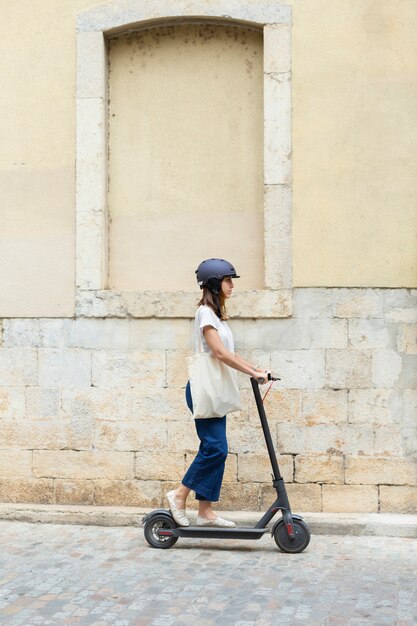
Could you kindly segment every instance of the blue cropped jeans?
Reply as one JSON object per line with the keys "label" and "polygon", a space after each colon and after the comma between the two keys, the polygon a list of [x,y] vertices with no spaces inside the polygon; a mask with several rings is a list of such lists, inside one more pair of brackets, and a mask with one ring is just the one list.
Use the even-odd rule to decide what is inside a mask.
{"label": "blue cropped jeans", "polygon": [[[187,471],[181,483],[195,492],[197,500],[205,500],[214,502],[219,500],[225,465],[228,452],[228,447],[226,435],[226,416],[219,418],[195,419],[195,424],[200,443],[199,450],[197,455]],[[186,388],[186,401],[191,413],[193,408],[190,386],[188,381]]]}

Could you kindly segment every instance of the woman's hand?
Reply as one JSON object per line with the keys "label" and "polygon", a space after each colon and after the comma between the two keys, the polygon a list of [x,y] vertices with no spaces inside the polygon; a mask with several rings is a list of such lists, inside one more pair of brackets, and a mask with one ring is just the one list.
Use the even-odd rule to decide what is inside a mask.
{"label": "woman's hand", "polygon": [[267,382],[268,380],[268,370],[264,370],[261,368],[257,367],[252,375],[253,378],[259,382],[257,383],[263,384]]}

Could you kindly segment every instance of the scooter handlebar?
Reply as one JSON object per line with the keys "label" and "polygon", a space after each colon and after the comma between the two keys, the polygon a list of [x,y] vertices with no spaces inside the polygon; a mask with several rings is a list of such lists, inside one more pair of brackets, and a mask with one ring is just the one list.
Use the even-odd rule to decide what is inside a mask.
{"label": "scooter handlebar", "polygon": [[258,384],[264,384],[269,381],[276,381],[281,380],[281,379],[270,371],[264,372],[268,375],[266,378],[261,377],[257,379]]}

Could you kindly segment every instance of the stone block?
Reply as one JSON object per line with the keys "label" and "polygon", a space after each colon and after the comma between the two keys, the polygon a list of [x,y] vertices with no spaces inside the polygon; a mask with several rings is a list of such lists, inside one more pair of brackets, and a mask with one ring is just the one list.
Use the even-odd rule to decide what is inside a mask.
{"label": "stone block", "polygon": [[402,391],[402,423],[404,427],[412,427],[416,425],[417,407],[417,390],[410,389]]}
{"label": "stone block", "polygon": [[380,289],[366,288],[342,288],[333,290],[334,299],[334,317],[343,318],[384,318],[384,290]]}
{"label": "stone block", "polygon": [[83,32],[77,34],[77,98],[106,98],[106,77],[107,73],[106,50],[105,40],[102,32]]}
{"label": "stone block", "polygon": [[148,450],[159,450],[167,446],[167,427],[166,422],[154,422],[144,420],[134,423],[116,423],[107,421],[103,421],[95,425],[94,445],[96,449],[119,450],[129,451]]}
{"label": "stone block", "polygon": [[94,481],[94,501],[95,505],[127,506],[155,508],[161,505],[161,483],[157,481],[151,481],[133,480],[125,481],[107,480],[103,479]]}
{"label": "stone block", "polygon": [[308,426],[312,426],[318,424],[340,424],[347,423],[348,413],[348,395],[346,390],[339,390],[325,389],[312,391],[308,390],[302,392],[302,416]]}
{"label": "stone block", "polygon": [[300,483],[325,483],[336,484],[344,482],[344,461],[343,456],[339,455],[321,454],[313,455],[297,455],[295,458],[295,482]]}
{"label": "stone block", "polygon": [[35,450],[33,454],[33,472],[36,477],[42,478],[87,479],[105,478],[112,479],[133,479],[134,453],[121,451],[83,451],[63,450],[57,451]]}
{"label": "stone block", "polygon": [[279,74],[264,74],[264,181],[265,185],[291,184],[291,72]]}
{"label": "stone block", "polygon": [[54,502],[54,491],[53,480],[45,480],[25,479],[0,479],[0,502],[23,503],[28,503],[51,504]]}
{"label": "stone block", "polygon": [[331,425],[325,424],[300,428],[299,424],[281,423],[278,427],[278,451],[283,454],[306,454],[315,453],[338,454],[363,454],[372,455],[374,448],[374,437],[373,428],[365,425],[352,426],[348,425]]}
{"label": "stone block", "polygon": [[5,420],[0,420],[0,442],[3,447],[12,448],[17,448],[30,450],[35,449],[60,449],[70,446],[70,425],[60,420],[51,419],[34,421],[30,420]]}
{"label": "stone block", "polygon": [[289,25],[285,24],[267,24],[264,28],[264,73],[284,73],[291,71],[291,30]]}
{"label": "stone block", "polygon": [[265,185],[264,190],[264,251],[265,285],[267,289],[291,289],[292,285],[292,222],[291,218],[292,198],[292,193],[290,185]]}
{"label": "stone block", "polygon": [[76,335],[76,346],[79,348],[89,349],[116,350],[129,350],[129,319],[77,319],[75,323]]}
{"label": "stone block", "polygon": [[154,422],[161,420],[187,420],[192,416],[185,402],[185,390],[182,388],[168,388],[158,389],[157,392],[153,389],[142,389],[138,387],[132,390],[132,411],[131,415],[133,420],[148,420]]}
{"label": "stone block", "polygon": [[404,447],[401,429],[398,425],[381,425],[375,425],[374,436],[374,452],[376,455],[387,456],[394,456],[399,457],[404,455]]}
{"label": "stone block", "polygon": [[[238,454],[229,454],[226,460],[224,476],[223,477],[223,482],[232,483],[236,483],[238,474]],[[191,454],[186,454],[186,468],[188,468],[195,456]]]}
{"label": "stone block", "polygon": [[88,505],[94,504],[94,484],[92,480],[80,480],[76,481],[56,479],[54,480],[55,498],[55,503],[58,504],[69,505],[73,504]]}
{"label": "stone block", "polygon": [[370,351],[361,351],[352,349],[344,350],[336,350],[330,349],[326,351],[326,386],[336,389],[353,388],[367,388],[371,386],[371,372],[372,360]]}
{"label": "stone block", "polygon": [[376,485],[380,484],[389,485],[417,485],[417,462],[411,459],[382,457],[367,457],[363,456],[357,457],[349,457],[346,458],[345,473],[345,482],[348,484],[371,484]]}
{"label": "stone block", "polygon": [[[106,113],[107,103],[104,98],[78,98],[76,102],[77,130],[77,148],[76,161],[77,165],[76,198],[77,213],[84,212],[102,212],[100,219],[103,219],[106,208],[107,192],[106,169],[107,156],[106,143]],[[97,284],[88,280],[88,267],[83,263],[83,275],[79,287],[87,289],[102,289],[101,279]],[[83,255],[88,255],[87,243],[88,239],[88,234],[86,230],[83,234],[83,250],[78,251]],[[99,234],[93,233],[92,244]],[[97,263],[98,259],[94,259],[94,263]]]}
{"label": "stone block", "polygon": [[226,510],[230,511],[237,510],[237,511],[241,510],[254,511],[259,510],[258,491],[258,484],[246,483],[238,483],[223,483],[220,496],[220,502],[216,504],[216,510]]}
{"label": "stone block", "polygon": [[[301,512],[321,512],[321,485],[311,483],[309,484],[299,484],[293,483],[286,486],[289,499],[292,511]],[[262,485],[260,488],[260,510],[266,510],[276,500],[276,492],[271,486]],[[273,519],[279,520],[279,517]]]}
{"label": "stone block", "polygon": [[341,319],[314,319],[309,321],[309,325],[311,336],[311,342],[309,347],[313,348],[332,349],[342,349],[348,347],[348,324],[347,320]]}
{"label": "stone block", "polygon": [[108,317],[117,318],[125,318],[129,314],[120,292],[105,290],[89,290],[77,289],[76,294],[76,314],[79,318],[83,317],[90,318],[104,318]]}
{"label": "stone block", "polygon": [[191,355],[194,351],[175,350],[177,351],[166,351],[166,382],[169,387],[185,388],[188,380],[187,357]]}
{"label": "stone block", "polygon": [[82,289],[101,289],[104,285],[106,273],[105,239],[107,232],[107,218],[104,212],[95,211],[87,212],[80,211],[76,213],[76,286]]}
{"label": "stone block", "polygon": [[[264,454],[240,453],[238,456],[238,481],[245,483],[271,483],[272,480],[271,475],[272,471],[269,457],[266,450]],[[278,458],[279,467],[283,477],[286,482],[292,482],[293,478],[293,457],[289,455],[280,455]]]}
{"label": "stone block", "polygon": [[246,351],[257,349],[266,353],[276,350],[296,350],[309,348],[311,344],[311,329],[310,324],[300,319],[282,319],[270,320],[260,319],[254,320],[248,319],[244,321],[244,343]]}
{"label": "stone block", "polygon": [[397,337],[397,342],[396,346],[399,353],[403,352],[415,355],[417,352],[417,324],[402,324],[398,326]]}
{"label": "stone block", "polygon": [[405,289],[384,289],[385,303],[385,319],[387,322],[412,324],[417,322],[417,290]]}
{"label": "stone block", "polygon": [[3,323],[3,347],[7,348],[16,347],[38,347],[41,345],[40,326],[40,319],[6,319]]}
{"label": "stone block", "polygon": [[407,486],[382,486],[379,488],[380,492],[380,512],[383,513],[410,514],[417,514],[417,487]]}
{"label": "stone block", "polygon": [[[287,422],[303,424],[302,415],[302,391],[294,389],[275,389],[273,387],[264,400],[264,408],[270,425],[281,422]],[[259,424],[259,418],[254,397],[250,397],[251,407],[251,421]]]}
{"label": "stone block", "polygon": [[326,319],[334,317],[335,300],[334,291],[336,290],[323,288],[295,288],[293,291],[293,318],[300,318],[305,320],[322,318]]}
{"label": "stone block", "polygon": [[0,348],[0,385],[7,387],[19,387],[27,385],[37,385],[38,366],[36,349],[15,347],[17,348]]}
{"label": "stone block", "polygon": [[171,421],[167,422],[167,449],[169,450],[195,453],[198,449],[200,443],[196,432],[194,420],[191,417],[184,421]]}
{"label": "stone block", "polygon": [[349,406],[349,422],[357,424],[392,424],[401,422],[402,404],[402,400],[400,395],[397,391],[389,389],[351,389],[348,394]]}
{"label": "stone block", "polygon": [[132,390],[126,387],[122,388],[113,387],[109,388],[97,387],[91,387],[87,388],[62,388],[62,412],[68,418],[73,419],[102,421],[100,420],[122,422],[128,420],[131,415],[131,398]]}
{"label": "stone block", "polygon": [[397,385],[400,378],[403,366],[401,356],[395,350],[378,350],[373,353],[372,358],[372,382],[375,387],[384,388],[391,388]]}
{"label": "stone block", "polygon": [[[233,333],[235,349],[239,354],[244,348],[244,329],[245,319],[229,319],[228,324]],[[191,320],[190,331],[191,329],[191,339],[190,346],[191,350],[195,350],[195,331],[194,320]]]}
{"label": "stone block", "polygon": [[323,512],[348,513],[358,512],[371,513],[378,512],[378,487],[369,485],[322,485]]}
{"label": "stone block", "polygon": [[315,389],[324,387],[325,371],[325,355],[324,350],[293,350],[291,351],[274,351],[271,355],[271,365],[272,369],[281,379],[280,385],[287,388]]}
{"label": "stone block", "polygon": [[153,451],[143,450],[135,454],[135,477],[141,480],[159,480],[180,481],[185,473],[185,454],[182,452],[169,452],[157,450]]}
{"label": "stone block", "polygon": [[[251,363],[256,366],[256,365],[267,370],[271,369],[271,360],[270,353],[266,351],[262,350],[245,350],[240,351],[239,355]],[[249,375],[239,372],[238,373],[238,382],[239,388],[244,389],[249,389],[253,398],[253,394]]]}
{"label": "stone block", "polygon": [[[250,422],[243,425],[239,422],[232,422],[228,418],[227,431],[229,450],[232,453],[255,453],[266,454],[266,447],[262,429],[260,426]],[[272,431],[272,438],[275,443],[276,438],[274,428]]]}
{"label": "stone block", "polygon": [[279,289],[275,290],[261,290],[237,291],[234,295],[232,300],[228,306],[228,310],[232,318],[273,318],[288,317],[291,315],[292,303],[292,293],[290,289]]}
{"label": "stone block", "polygon": [[60,417],[62,413],[61,408],[61,390],[57,388],[35,387],[26,387],[26,413],[28,418],[33,419],[37,419],[56,418]]}
{"label": "stone block", "polygon": [[356,349],[373,349],[377,350],[392,349],[395,347],[395,326],[392,324],[388,324],[382,319],[349,319],[349,345]]}
{"label": "stone block", "polygon": [[140,352],[136,351],[122,352],[105,352],[98,351],[92,353],[92,377],[93,385],[99,387],[135,387],[153,389],[155,394],[158,388],[164,387],[165,383],[165,354],[158,352]]}
{"label": "stone block", "polygon": [[25,399],[25,392],[24,388],[14,387],[0,387],[0,419],[16,419],[24,417],[26,412]]}
{"label": "stone block", "polygon": [[415,426],[412,428],[401,428],[402,442],[405,457],[417,458],[417,427]]}
{"label": "stone block", "polygon": [[87,351],[75,349],[59,349],[39,348],[39,385],[43,387],[48,387],[52,388],[61,387],[89,387],[91,384],[91,354]]}
{"label": "stone block", "polygon": [[401,354],[402,362],[402,368],[401,373],[397,382],[397,386],[401,389],[417,389],[417,355],[413,354]]}
{"label": "stone block", "polygon": [[145,351],[159,350],[163,351],[168,350],[194,350],[194,320],[184,319],[137,319],[129,321],[130,333],[130,349]]}
{"label": "stone block", "polygon": [[8,449],[0,449],[0,476],[3,478],[33,478],[32,469],[32,450]]}

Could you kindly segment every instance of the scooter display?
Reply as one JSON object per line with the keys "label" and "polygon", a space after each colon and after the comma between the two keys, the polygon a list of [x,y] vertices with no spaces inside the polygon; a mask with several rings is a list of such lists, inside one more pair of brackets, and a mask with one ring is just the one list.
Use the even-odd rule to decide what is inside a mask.
{"label": "scooter display", "polygon": [[[277,497],[273,503],[254,527],[238,527],[230,528],[189,526],[185,527],[178,526],[169,510],[163,509],[158,509],[148,514],[143,518],[145,539],[152,548],[168,549],[175,545],[179,538],[240,539],[260,539],[265,533],[270,532],[280,550],[287,553],[299,553],[305,550],[310,541],[310,531],[306,523],[301,516],[292,513],[287,494],[284,481],[281,475],[259,387],[259,382],[251,377],[251,383],[262,428],[272,468],[272,485],[276,491]],[[281,516],[269,530],[268,524],[280,510]],[[280,379],[268,372],[268,380],[273,381]]]}

